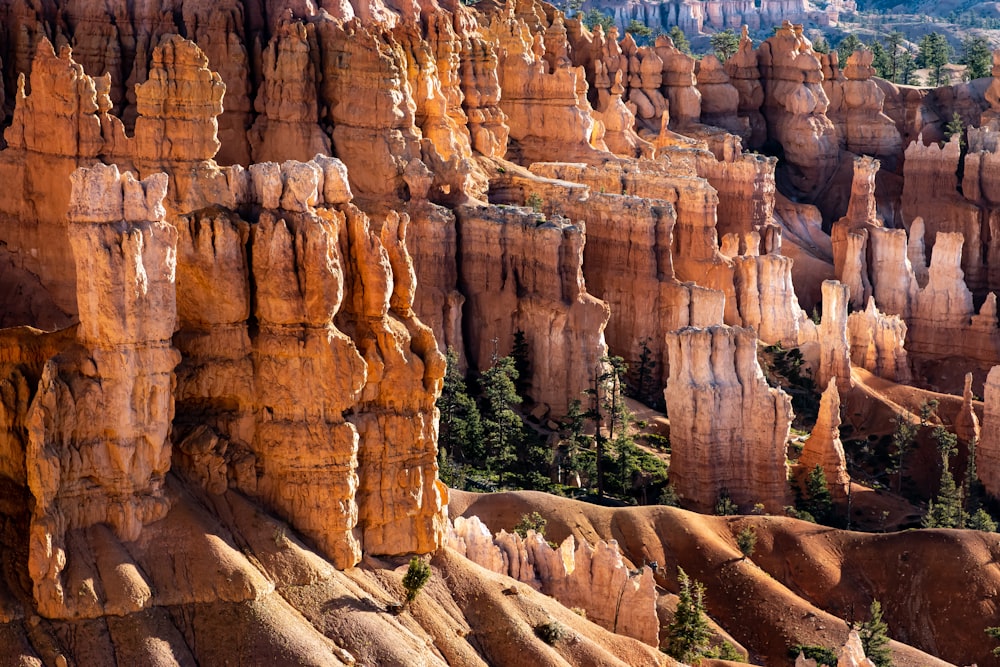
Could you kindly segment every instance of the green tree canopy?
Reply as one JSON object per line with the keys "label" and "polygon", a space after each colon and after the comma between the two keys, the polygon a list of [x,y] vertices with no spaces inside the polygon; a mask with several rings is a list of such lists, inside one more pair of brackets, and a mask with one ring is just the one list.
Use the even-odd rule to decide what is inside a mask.
{"label": "green tree canopy", "polygon": [[704,612],[704,587],[700,582],[692,581],[680,567],[678,573],[678,583],[679,587],[678,602],[674,617],[668,629],[667,654],[680,661],[689,664],[709,650],[710,631]]}
{"label": "green tree canopy", "polygon": [[591,9],[583,14],[583,24],[592,31],[600,24],[605,33],[614,25],[614,20],[612,16],[604,13],[597,9]]}
{"label": "green tree canopy", "polygon": [[989,42],[982,36],[970,36],[963,39],[959,63],[966,66],[966,80],[973,80],[990,76],[992,65],[992,53]]}
{"label": "green tree canopy", "polygon": [[876,599],[872,599],[869,611],[869,619],[860,625],[858,632],[866,656],[878,667],[891,667],[892,661],[889,643],[888,627],[883,618],[881,603]]}
{"label": "green tree canopy", "polygon": [[446,354],[447,366],[441,395],[438,399],[437,406],[440,412],[439,445],[459,461],[467,462],[481,460],[484,453],[482,446],[483,435],[480,412],[475,402],[468,393],[465,380],[460,370],[458,353],[453,348],[449,347]]}
{"label": "green tree canopy", "polygon": [[517,452],[522,436],[523,425],[519,416],[511,407],[522,402],[514,384],[518,376],[514,360],[508,356],[497,360],[492,367],[483,373],[480,379],[484,438],[486,447],[486,457],[491,469],[498,473],[500,486],[503,486],[505,472],[509,473],[517,460]]}
{"label": "green tree canopy", "polygon": [[727,60],[739,50],[740,38],[731,28],[726,30],[716,33],[710,37],[711,46],[717,58],[723,63]]}
{"label": "green tree canopy", "polygon": [[689,42],[684,32],[679,26],[672,26],[668,34],[676,48],[687,55],[691,55],[692,54]]}
{"label": "green tree canopy", "polygon": [[651,42],[654,36],[654,31],[648,26],[638,20],[632,19],[626,26],[626,32],[632,34],[633,38],[639,46],[647,45]]}
{"label": "green tree canopy", "polygon": [[951,57],[952,50],[945,37],[941,33],[933,32],[926,35],[921,39],[916,63],[918,67],[926,68],[930,70],[928,77],[928,83],[933,86],[940,86],[948,83],[948,77],[944,69]]}

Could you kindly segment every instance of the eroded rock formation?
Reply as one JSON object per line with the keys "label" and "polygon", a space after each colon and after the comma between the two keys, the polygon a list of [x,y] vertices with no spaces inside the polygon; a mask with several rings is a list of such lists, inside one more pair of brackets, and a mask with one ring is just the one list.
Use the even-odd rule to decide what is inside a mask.
{"label": "eroded rock formation", "polygon": [[76,345],[47,362],[27,415],[27,485],[35,500],[30,526],[29,565],[36,603],[44,614],[56,617],[99,614],[101,600],[64,589],[63,579],[67,561],[66,532],[105,522],[121,540],[137,540],[143,525],[165,517],[169,504],[163,492],[164,478],[170,467],[170,432],[174,409],[173,370],[181,357],[170,342],[176,323],[175,279],[177,231],[163,219],[167,179],[162,173],[140,182],[112,166],[99,165],[74,172],[68,227],[78,275],[87,275],[87,281],[78,281],[79,326]]}
{"label": "eroded rock formation", "polygon": [[550,546],[540,534],[530,530],[525,537],[501,530],[495,537],[477,517],[457,517],[448,535],[448,546],[488,569],[504,574],[553,596],[567,607],[583,609],[588,618],[603,627],[655,646],[658,642],[658,622],[656,616],[656,592],[652,569],[640,568],[637,572],[629,570],[615,541],[599,541],[595,546],[583,541],[578,547],[573,537],[569,536],[557,547]]}
{"label": "eroded rock formation", "polygon": [[671,438],[672,442],[671,482],[684,503],[701,511],[710,511],[724,492],[741,507],[760,503],[771,511],[779,511],[786,503],[788,493],[785,453],[792,413],[790,399],[786,394],[767,385],[756,358],[756,337],[751,329],[714,326],[704,329],[686,328],[667,335],[670,374],[665,392],[668,413],[672,418]]}

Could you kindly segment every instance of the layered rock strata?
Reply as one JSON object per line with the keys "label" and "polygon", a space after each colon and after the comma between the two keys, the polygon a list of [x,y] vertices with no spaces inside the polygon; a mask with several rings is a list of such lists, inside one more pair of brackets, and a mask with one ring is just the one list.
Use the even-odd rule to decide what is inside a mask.
{"label": "layered rock strata", "polygon": [[699,511],[711,511],[721,494],[727,494],[737,505],[748,507],[760,502],[770,511],[780,511],[788,501],[785,451],[792,415],[790,398],[780,390],[769,388],[758,363],[756,337],[751,329],[715,326],[703,329],[686,328],[666,335],[670,367],[665,396],[671,427],[672,454],[670,479],[683,503]]}
{"label": "layered rock strata", "polygon": [[603,332],[610,315],[608,305],[588,293],[583,280],[584,235],[581,228],[558,216],[549,217],[524,208],[467,207],[456,210],[460,234],[459,249],[459,290],[465,296],[466,338],[471,361],[480,369],[490,368],[494,359],[510,352],[515,331],[524,332],[532,367],[530,398],[549,407],[557,414],[565,414],[569,404],[591,385],[593,372],[607,351]]}
{"label": "layered rock strata", "polygon": [[850,54],[839,73],[843,75],[833,79],[825,79],[823,87],[831,104],[826,114],[834,124],[842,148],[855,154],[876,156],[885,162],[886,168],[891,171],[895,169],[896,162],[902,149],[902,140],[894,122],[883,113],[885,94],[871,78],[876,74],[872,64],[874,56],[871,50],[863,49]]}
{"label": "layered rock strata", "polygon": [[[231,173],[239,202],[257,211],[253,226],[233,215],[209,209],[184,219],[179,269],[183,327],[177,338],[185,354],[178,391],[181,403],[208,413],[210,425],[226,440],[218,454],[228,469],[228,483],[260,498],[312,538],[339,567],[353,565],[366,552],[396,553],[433,550],[441,539],[440,511],[445,496],[436,479],[434,399],[443,375],[443,360],[432,334],[413,314],[414,270],[405,246],[408,217],[394,212],[372,220],[351,204],[344,166],[332,158],[307,162],[266,163]],[[216,279],[231,286],[225,298],[213,303]],[[204,451],[202,434],[183,450]],[[249,292],[254,292],[253,329],[249,328]],[[249,453],[257,474],[243,473]],[[396,443],[390,455],[384,447],[390,437]],[[196,477],[212,478],[195,467]]]}
{"label": "layered rock strata", "polygon": [[170,468],[171,449],[169,435],[174,412],[173,371],[181,357],[170,342],[176,323],[175,279],[177,231],[163,220],[167,178],[161,174],[139,181],[111,166],[100,165],[74,172],[68,227],[77,273],[88,280],[78,282],[79,323],[77,344],[47,362],[28,412],[27,485],[34,499],[30,528],[28,566],[40,612],[50,616],[75,616],[94,601],[65,590],[63,581],[67,560],[66,532],[105,522],[120,540],[137,540],[143,525],[163,518],[170,507],[163,491],[164,477]]}

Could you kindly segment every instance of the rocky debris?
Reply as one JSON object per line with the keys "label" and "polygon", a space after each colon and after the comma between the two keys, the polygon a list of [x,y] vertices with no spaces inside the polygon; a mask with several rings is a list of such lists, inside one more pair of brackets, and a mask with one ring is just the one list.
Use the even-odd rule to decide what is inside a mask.
{"label": "rocky debris", "polygon": [[652,569],[642,567],[635,571],[629,569],[616,542],[598,541],[594,546],[585,541],[578,546],[571,534],[558,546],[550,546],[541,534],[529,530],[525,536],[500,530],[494,537],[477,516],[456,518],[448,533],[448,546],[487,569],[509,576],[559,600],[565,607],[582,609],[589,620],[614,632],[638,639],[652,646],[658,646],[657,596]]}
{"label": "rocky debris", "polygon": [[714,326],[703,329],[687,328],[666,335],[670,370],[665,395],[668,413],[671,417],[671,440],[672,452],[670,480],[684,504],[698,511],[711,512],[721,494],[726,493],[738,505],[748,507],[760,502],[769,511],[780,512],[788,500],[785,451],[792,415],[790,398],[780,390],[769,388],[757,361],[755,333],[749,329]]}

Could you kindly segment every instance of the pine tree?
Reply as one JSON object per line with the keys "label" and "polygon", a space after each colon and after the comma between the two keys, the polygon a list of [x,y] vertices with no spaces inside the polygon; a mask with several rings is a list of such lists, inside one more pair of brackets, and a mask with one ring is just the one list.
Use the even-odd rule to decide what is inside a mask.
{"label": "pine tree", "polygon": [[901,83],[901,75],[903,71],[903,59],[905,55],[909,55],[904,45],[905,37],[900,31],[891,31],[886,38],[886,47],[889,64],[888,79],[895,83]]}
{"label": "pine tree", "polygon": [[720,62],[724,62],[738,51],[740,42],[740,37],[730,28],[717,33],[710,37],[711,46],[716,56]]}
{"label": "pine tree", "polygon": [[504,485],[504,474],[510,472],[517,459],[517,451],[522,435],[522,424],[520,418],[511,407],[521,402],[514,384],[517,377],[513,359],[508,356],[497,360],[492,368],[483,373],[480,382],[482,390],[482,407],[484,438],[486,446],[486,458],[490,469],[498,474],[500,487]]}
{"label": "pine tree", "polygon": [[[656,407],[658,403],[655,388],[652,382],[652,373],[657,364],[653,357],[652,351],[649,346],[649,337],[640,340],[640,350],[635,369],[635,384],[634,397],[652,407]],[[659,395],[659,404],[663,401],[663,395]]]}
{"label": "pine tree", "polygon": [[650,44],[654,37],[654,32],[651,28],[640,21],[633,19],[626,25],[625,32],[632,34],[633,38],[638,46],[644,46]]}
{"label": "pine tree", "polygon": [[924,518],[924,526],[930,528],[957,528],[965,526],[961,495],[949,467],[950,457],[957,453],[957,436],[941,426],[934,428],[932,436],[937,442],[942,467],[939,492],[935,500],[929,501],[927,513]]}
{"label": "pine tree", "polygon": [[833,509],[832,498],[822,466],[817,464],[808,474],[805,481],[805,496],[801,504],[803,510],[809,513],[817,522],[826,523],[831,519]]}
{"label": "pine tree", "polygon": [[967,66],[965,80],[973,80],[990,76],[992,65],[992,52],[989,41],[981,36],[968,36],[962,42],[962,51],[959,63]]}
{"label": "pine tree", "polygon": [[950,140],[952,136],[958,135],[959,139],[959,144],[960,148],[965,148],[966,144],[964,133],[965,128],[961,117],[958,112],[954,112],[952,118],[947,124],[944,131],[944,136],[946,140]]}
{"label": "pine tree", "polygon": [[623,390],[625,377],[627,373],[627,366],[622,358],[617,356],[606,356],[601,358],[594,376],[594,384],[586,391],[592,398],[592,408],[586,415],[594,422],[597,446],[597,475],[598,495],[602,497],[606,490],[605,482],[606,444],[616,442],[616,435],[623,436],[626,432],[632,416],[625,403]]}
{"label": "pine tree", "polygon": [[677,574],[679,587],[678,602],[673,621],[669,624],[666,653],[676,659],[689,664],[709,650],[710,631],[704,612],[704,587],[700,582],[692,581],[680,567]]}
{"label": "pine tree", "polygon": [[692,55],[689,41],[681,28],[675,25],[670,30],[668,34],[677,49],[688,56]]}
{"label": "pine tree", "polygon": [[475,402],[468,393],[465,380],[459,368],[459,358],[454,348],[449,347],[446,354],[447,366],[441,395],[438,399],[437,406],[440,412],[439,446],[461,462],[480,461],[484,453],[482,449],[483,436],[480,413]]}
{"label": "pine tree", "polygon": [[431,569],[429,565],[418,557],[414,556],[410,560],[407,571],[404,576],[402,581],[406,594],[406,604],[412,603],[422,589],[431,577]]}
{"label": "pine tree", "polygon": [[939,33],[933,32],[924,36],[919,43],[919,50],[917,60],[917,66],[929,69],[928,83],[933,86],[940,86],[948,83],[948,77],[943,68],[949,61],[952,51],[945,37]]}
{"label": "pine tree", "polygon": [[518,374],[515,384],[518,395],[522,397],[527,396],[531,386],[531,369],[530,352],[524,331],[519,329],[514,332],[511,356],[514,362],[514,366]]}
{"label": "pine tree", "polygon": [[883,618],[881,603],[876,599],[872,599],[869,611],[869,619],[860,625],[858,633],[866,655],[877,667],[891,667],[892,659],[889,644],[888,627]]}
{"label": "pine tree", "polygon": [[881,43],[875,38],[869,47],[873,55],[873,61],[872,66],[875,70],[878,77],[885,79],[889,79],[891,70],[891,63],[889,55]]}
{"label": "pine tree", "polygon": [[583,24],[592,31],[599,25],[600,25],[605,33],[614,25],[614,18],[611,16],[595,8],[592,8],[583,14]]}
{"label": "pine tree", "polygon": [[906,454],[914,445],[918,429],[917,425],[910,422],[908,416],[899,412],[893,420],[896,426],[892,435],[892,449],[890,453],[891,464],[888,470],[889,474],[894,475],[896,483],[896,493],[901,492],[902,473],[904,465],[904,458]]}
{"label": "pine tree", "polygon": [[560,449],[562,456],[562,466],[565,473],[570,474],[586,472],[581,459],[581,453],[589,450],[593,439],[585,433],[587,415],[582,409],[580,400],[575,400],[570,404],[568,412],[563,421],[566,435],[561,442]]}

